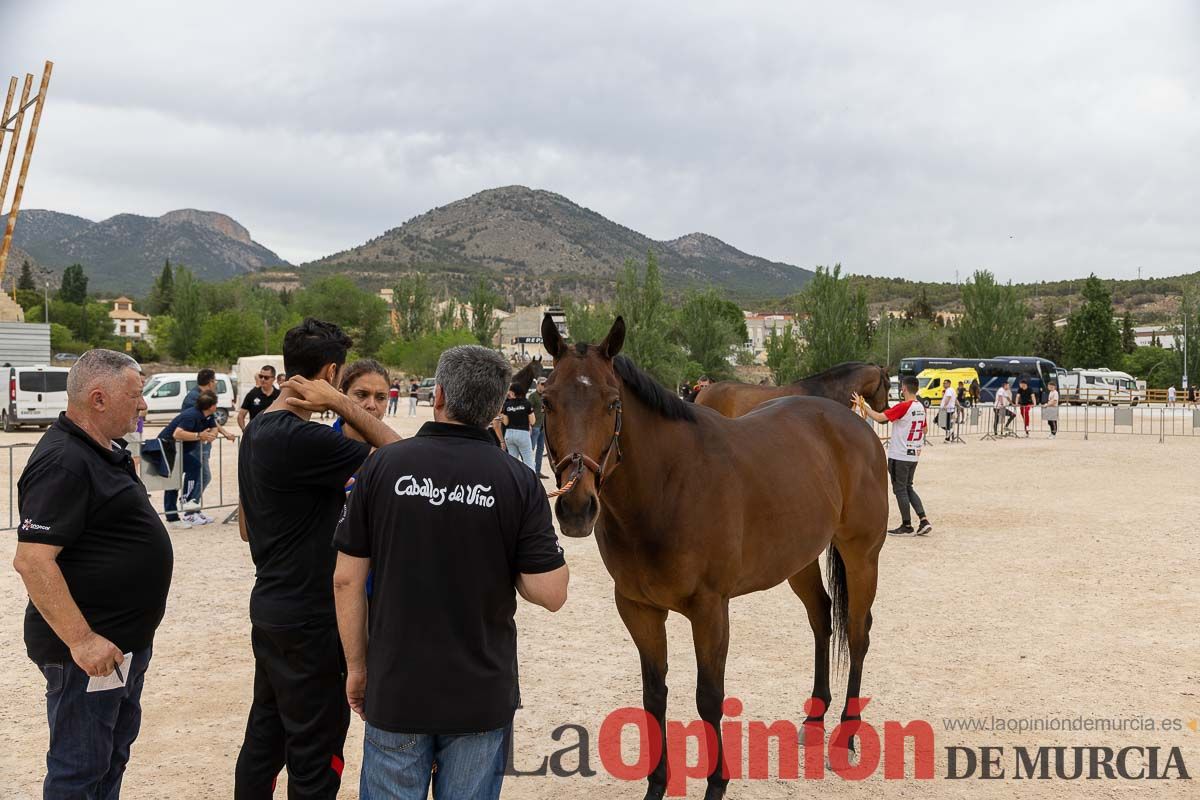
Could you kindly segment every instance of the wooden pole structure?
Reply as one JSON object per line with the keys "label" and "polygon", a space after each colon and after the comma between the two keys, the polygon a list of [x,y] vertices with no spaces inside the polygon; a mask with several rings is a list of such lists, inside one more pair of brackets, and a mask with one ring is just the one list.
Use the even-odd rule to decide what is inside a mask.
{"label": "wooden pole structure", "polygon": [[[9,87],[0,122],[0,156],[4,151],[3,145],[4,135],[9,130],[4,123],[8,120],[16,90],[17,84],[17,77],[13,75],[10,79]],[[4,181],[6,187],[8,176],[7,169],[0,180]],[[2,206],[2,200],[4,196],[4,191],[0,188],[0,206]],[[14,132],[14,142],[16,137]]]}
{"label": "wooden pole structure", "polygon": [[[33,75],[26,74],[17,114],[11,129],[7,128],[11,118],[6,113],[3,122],[6,129],[11,131],[11,139],[8,145],[3,175],[0,179],[0,212],[2,212],[4,202],[7,197],[7,190],[13,167],[25,110],[31,89]],[[16,80],[15,76],[10,80],[10,85]],[[0,272],[0,277],[4,273]]]}
{"label": "wooden pole structure", "polygon": [[[36,140],[39,125],[54,63],[48,60],[45,64],[39,91],[34,108],[31,125],[27,136],[25,149],[2,243],[0,243],[0,280],[3,279],[12,237],[23,193],[28,170]],[[20,115],[14,130],[14,147],[20,130]],[[19,115],[24,113],[26,103],[23,100]],[[32,76],[27,74],[26,88]]]}

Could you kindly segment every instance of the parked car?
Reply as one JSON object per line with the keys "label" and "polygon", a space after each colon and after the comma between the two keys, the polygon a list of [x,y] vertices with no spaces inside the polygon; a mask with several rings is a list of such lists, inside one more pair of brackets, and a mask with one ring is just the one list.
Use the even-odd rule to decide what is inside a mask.
{"label": "parked car", "polygon": [[417,403],[425,402],[432,406],[433,404],[433,395],[435,382],[435,378],[426,378],[419,383],[417,393]]}
{"label": "parked car", "polygon": [[67,407],[67,382],[68,368],[37,365],[36,366],[4,367],[4,375],[7,379],[7,401],[0,410],[0,425],[6,433],[22,426],[49,427]]}
{"label": "parked car", "polygon": [[52,361],[73,363],[79,359],[79,355],[71,353],[57,353],[52,357]]}
{"label": "parked car", "polygon": [[[190,373],[160,373],[150,377],[143,388],[143,395],[148,407],[147,415],[175,415],[179,413],[185,394],[196,386],[196,373]],[[230,376],[224,373],[216,373],[217,410],[214,415],[219,425],[224,425],[236,406],[236,398],[233,382]]]}

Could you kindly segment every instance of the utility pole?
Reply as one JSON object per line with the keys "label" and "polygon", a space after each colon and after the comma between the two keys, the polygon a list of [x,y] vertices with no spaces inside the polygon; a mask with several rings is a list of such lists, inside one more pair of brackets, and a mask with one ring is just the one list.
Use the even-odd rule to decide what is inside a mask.
{"label": "utility pole", "polygon": [[47,279],[44,283],[45,289],[44,301],[45,323],[49,324],[49,300],[48,289],[49,283]]}

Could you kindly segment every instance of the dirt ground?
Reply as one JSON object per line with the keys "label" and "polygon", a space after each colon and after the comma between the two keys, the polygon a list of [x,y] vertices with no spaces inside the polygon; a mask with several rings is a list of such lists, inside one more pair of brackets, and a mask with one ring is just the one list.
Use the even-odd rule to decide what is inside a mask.
{"label": "dirt ground", "polygon": [[[1015,746],[1160,746],[1159,770],[1177,746],[1191,776],[1200,776],[1200,732],[1188,729],[1200,719],[1200,601],[1194,560],[1200,528],[1200,439],[1118,435],[1063,435],[1053,442],[1042,438],[934,446],[923,456],[916,483],[936,527],[929,537],[890,540],[882,552],[880,582],[863,693],[872,698],[863,718],[881,730],[885,721],[927,720],[936,738],[935,778],[884,780],[881,769],[865,782],[849,782],[829,772],[821,782],[777,779],[733,781],[731,798],[828,797],[1197,797],[1195,781],[1013,780]],[[215,525],[174,533],[175,574],[166,618],[160,628],[144,694],[144,721],[125,780],[125,798],[224,798],[232,795],[232,775],[251,695],[252,668],[246,607],[254,570],[234,526]],[[573,574],[569,602],[555,615],[522,603],[518,614],[523,707],[515,722],[515,767],[526,772],[577,737],[551,738],[556,728],[571,723],[588,729],[591,777],[508,777],[505,798],[641,798],[645,785],[610,778],[598,756],[599,728],[609,711],[641,703],[636,652],[613,607],[611,583],[592,540],[562,539]],[[734,601],[726,693],[744,701],[743,721],[798,720],[812,681],[812,642],[802,606],[785,586]],[[39,797],[47,737],[41,676],[24,655],[20,623],[26,596],[18,575],[0,569],[0,627],[12,658],[0,681],[0,793],[9,798]],[[694,720],[695,668],[687,622],[673,615],[669,622],[671,660],[669,717]],[[1111,721],[1125,731],[1012,732],[947,730],[948,720],[990,718]],[[1005,780],[947,779],[947,747],[1004,747]],[[363,726],[356,718],[351,727],[342,797],[356,798]],[[1179,720],[1179,730],[1143,730],[1146,721]],[[417,421],[393,418],[406,435],[430,414],[424,406]],[[840,708],[845,677],[834,681],[835,709]],[[16,543],[10,531],[3,553],[7,566]],[[0,444],[37,439],[26,434],[1,437]],[[704,784],[692,780],[687,796],[701,797]],[[0,499],[0,522],[7,518],[7,497]],[[232,481],[232,459],[225,462],[226,480]]]}

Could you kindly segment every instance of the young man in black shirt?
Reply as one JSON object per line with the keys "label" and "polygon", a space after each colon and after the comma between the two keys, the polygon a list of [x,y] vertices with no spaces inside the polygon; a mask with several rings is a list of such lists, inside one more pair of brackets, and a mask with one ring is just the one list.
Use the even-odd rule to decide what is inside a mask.
{"label": "young man in black shirt", "polygon": [[[173,552],[168,533],[152,507],[121,438],[136,429],[139,411],[146,409],[138,364],[125,354],[100,349],[88,351],[72,366],[67,381],[67,409],[38,442],[18,483],[20,522],[14,566],[23,579],[30,601],[25,611],[24,638],[27,652],[45,677],[49,742],[43,791],[46,798],[118,798],[125,767],[140,727],[142,690],[156,630],[163,617],[173,569]],[[31,702],[31,697],[11,696],[9,702]]]}
{"label": "young man in black shirt", "polygon": [[521,386],[515,383],[510,386],[502,407],[501,420],[505,430],[505,442],[508,453],[518,459],[532,470],[535,466],[533,458],[532,440],[530,431],[533,418],[533,408],[524,394]]}
{"label": "young man in black shirt", "polygon": [[[504,770],[505,744],[519,700],[515,622],[516,594],[555,612],[567,599],[568,570],[555,537],[547,495],[536,475],[495,447],[486,428],[503,399],[511,371],[503,356],[477,345],[447,349],[439,361],[434,392],[434,422],[424,424],[416,437],[376,452],[359,474],[334,542],[339,551],[334,583],[339,627],[347,658],[346,700],[367,721],[360,789],[361,797],[424,800],[432,778],[435,798],[498,798]],[[374,573],[369,622],[364,587],[370,570]]]}
{"label": "young man in black shirt", "polygon": [[[272,404],[246,430],[238,457],[241,537],[248,542],[257,573],[250,600],[251,640],[255,657],[254,698],[235,772],[235,798],[270,798],[278,771],[288,766],[290,798],[335,798],[339,789],[349,712],[342,690],[346,669],[338,638],[331,580],[336,557],[331,538],[344,503],[344,487],[372,448],[398,440],[396,433],[334,388],[352,342],[337,326],[309,318],[286,334],[282,349],[288,378]],[[365,442],[346,437],[327,426],[308,420],[313,412],[333,411],[363,436]]]}
{"label": "young man in black shirt", "polygon": [[1024,431],[1025,437],[1029,438],[1030,428],[1030,421],[1031,409],[1036,403],[1035,393],[1030,387],[1027,379],[1021,377],[1016,394],[1016,402],[1019,407],[1024,426]]}
{"label": "young man in black shirt", "polygon": [[239,409],[237,420],[240,429],[244,431],[249,422],[271,405],[277,392],[275,385],[276,371],[274,366],[267,364],[260,368],[256,375],[256,385],[245,395]]}

